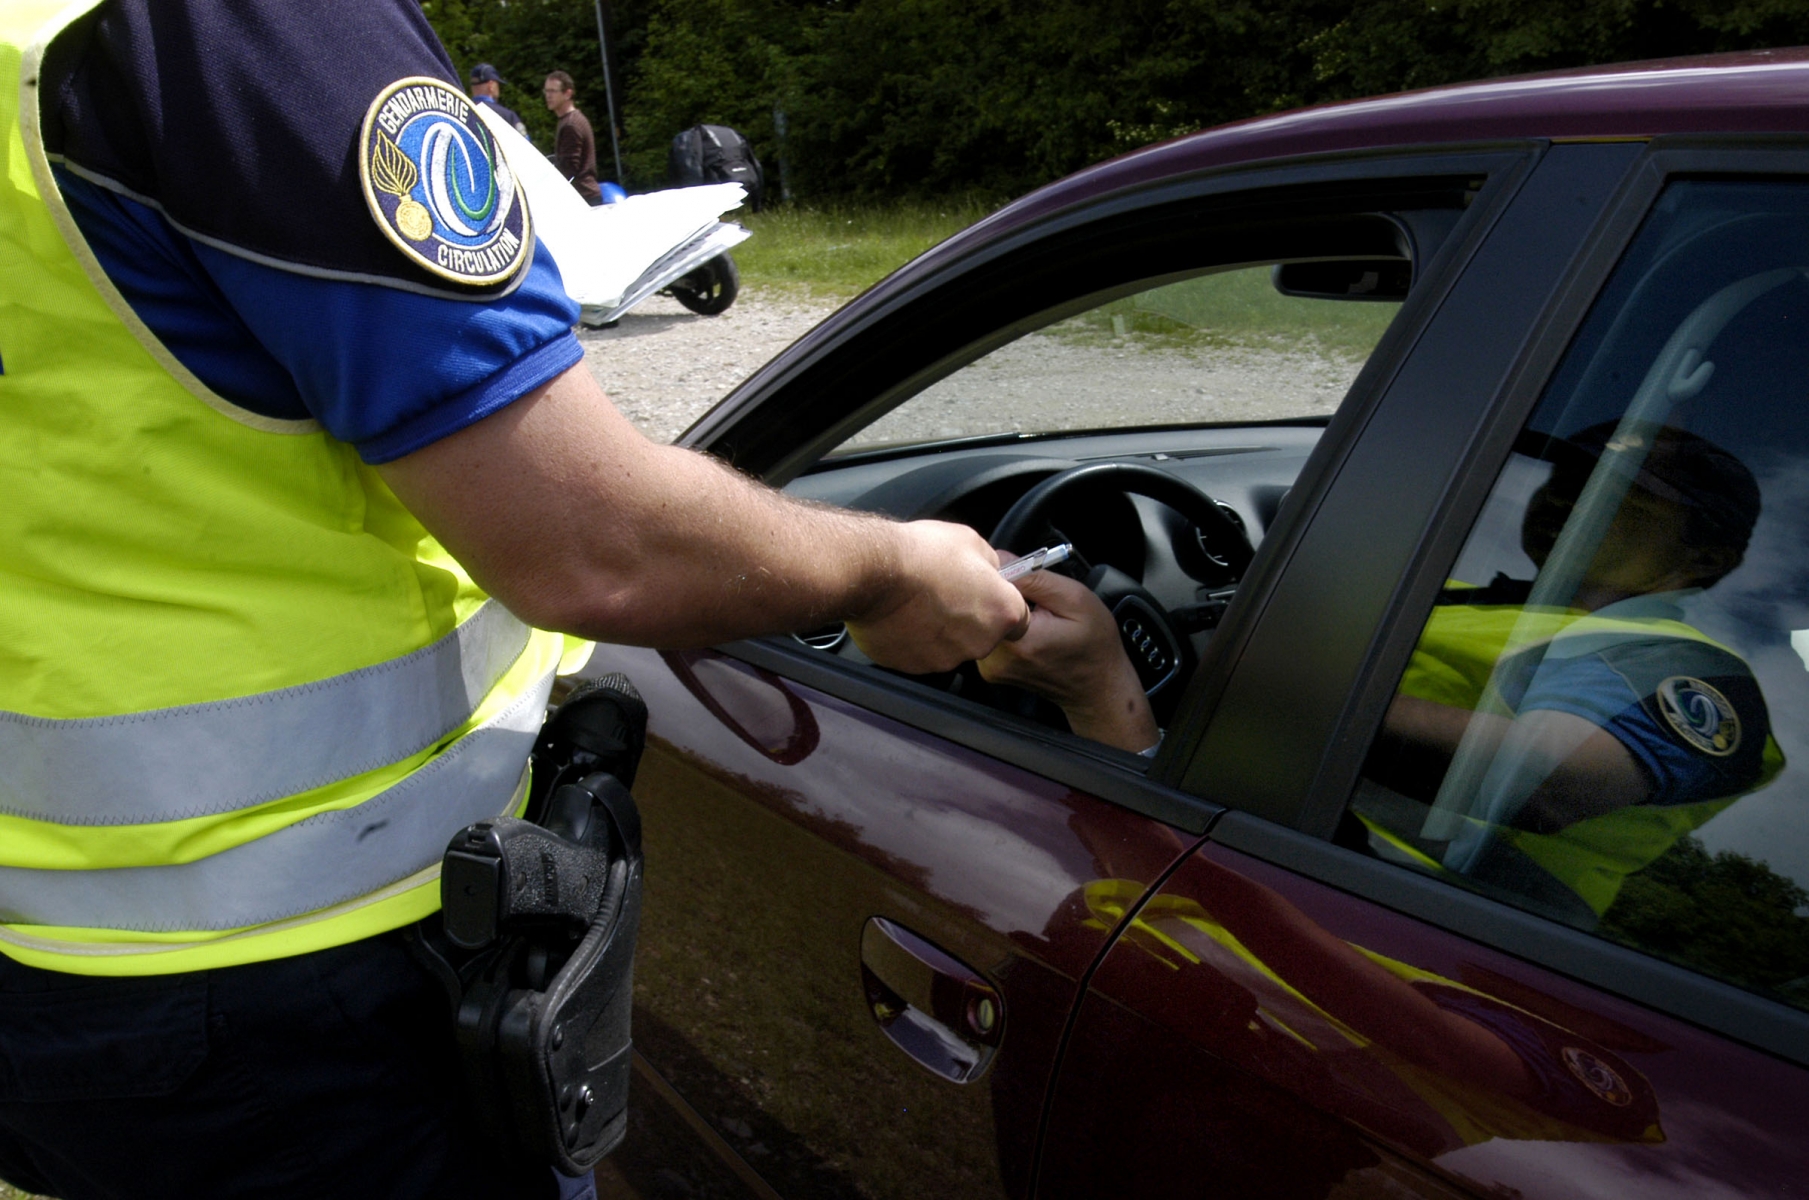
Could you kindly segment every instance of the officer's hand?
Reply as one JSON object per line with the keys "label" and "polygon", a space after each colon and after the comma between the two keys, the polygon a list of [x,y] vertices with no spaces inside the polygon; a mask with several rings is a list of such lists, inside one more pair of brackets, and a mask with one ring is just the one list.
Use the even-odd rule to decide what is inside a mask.
{"label": "officer's hand", "polygon": [[951,670],[960,663],[985,656],[1004,638],[1021,636],[1029,619],[1027,604],[1016,588],[999,577],[997,553],[976,533],[966,526],[934,521],[919,521],[889,527],[896,538],[897,574],[876,605],[848,621],[849,632],[863,652],[879,664],[913,674]]}
{"label": "officer's hand", "polygon": [[1132,752],[1141,752],[1159,741],[1159,730],[1135,670],[1123,650],[1114,621],[1102,602],[1083,584],[1054,572],[1036,571],[1016,584],[1034,605],[1029,628],[1020,640],[1003,643],[977,664],[987,681],[1023,687],[1061,706],[1074,733]]}

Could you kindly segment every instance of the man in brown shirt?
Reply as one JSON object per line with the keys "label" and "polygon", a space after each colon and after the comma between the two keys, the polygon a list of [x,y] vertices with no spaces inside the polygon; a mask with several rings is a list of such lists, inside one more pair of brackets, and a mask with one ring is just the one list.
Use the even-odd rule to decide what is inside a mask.
{"label": "man in brown shirt", "polygon": [[588,119],[575,106],[574,82],[569,74],[561,70],[550,73],[546,78],[543,90],[546,105],[558,118],[555,136],[554,163],[590,205],[602,203],[596,169],[596,154],[594,134]]}

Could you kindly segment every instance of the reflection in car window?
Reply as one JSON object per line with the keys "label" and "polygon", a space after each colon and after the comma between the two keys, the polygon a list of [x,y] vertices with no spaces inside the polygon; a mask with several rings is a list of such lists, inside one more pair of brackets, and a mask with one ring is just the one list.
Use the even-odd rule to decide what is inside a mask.
{"label": "reflection in car window", "polygon": [[1515,448],[1430,615],[1338,835],[1341,842],[1809,1010],[1809,582],[1809,188],[1783,183],[1686,182],[1670,186],[1599,302]]}
{"label": "reflection in car window", "polygon": [[1327,415],[1334,410],[1400,305],[1392,300],[1363,303],[1285,296],[1274,288],[1268,266],[1218,272],[1137,292],[1052,324],[1007,344],[925,389],[839,447],[840,452],[969,436],[1194,423],[1258,421]]}

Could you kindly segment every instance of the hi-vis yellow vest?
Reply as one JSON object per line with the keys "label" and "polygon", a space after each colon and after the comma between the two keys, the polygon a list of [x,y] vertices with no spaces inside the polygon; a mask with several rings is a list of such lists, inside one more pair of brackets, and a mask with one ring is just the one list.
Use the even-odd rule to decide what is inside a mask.
{"label": "hi-vis yellow vest", "polygon": [[[1400,693],[1464,709],[1478,708],[1498,660],[1562,637],[1588,635],[1701,643],[1727,650],[1691,626],[1676,619],[1600,617],[1572,609],[1529,610],[1506,605],[1436,607],[1401,682]],[[1582,899],[1598,917],[1610,907],[1627,877],[1651,864],[1677,842],[1749,792],[1768,784],[1784,767],[1784,757],[1774,738],[1767,734],[1761,775],[1746,791],[1684,804],[1639,804],[1585,819],[1549,835],[1507,828],[1493,831]]]}
{"label": "hi-vis yellow vest", "polygon": [[437,910],[439,857],[453,832],[520,804],[527,758],[566,639],[528,628],[483,594],[351,449],[308,422],[271,421],[212,394],[156,341],[104,276],[61,201],[41,143],[37,76],[45,44],[96,0],[6,0],[0,7],[0,647],[0,953],[33,965],[83,974],[156,974],[270,959],[333,946],[407,924]]}

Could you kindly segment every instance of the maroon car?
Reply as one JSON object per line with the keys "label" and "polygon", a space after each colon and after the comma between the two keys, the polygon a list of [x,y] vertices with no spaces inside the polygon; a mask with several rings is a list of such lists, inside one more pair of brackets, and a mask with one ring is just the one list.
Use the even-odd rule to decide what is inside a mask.
{"label": "maroon car", "polygon": [[625,670],[650,703],[651,741],[639,778],[648,878],[637,975],[635,1104],[628,1143],[599,1171],[605,1194],[656,1197],[1678,1197],[1803,1195],[1809,1178],[1809,52],[1779,52],[1496,81],[1267,117],[1149,148],[1041,189],[941,245],[864,294],[740,386],[684,438],[795,494],[893,515],[963,521],[1015,552],[1070,541],[1069,571],[1104,601],[1165,735],[1153,757],[1076,738],[1059,708],[966,670],[925,679],[874,668],[837,627],[685,654],[600,647],[586,674]]}

